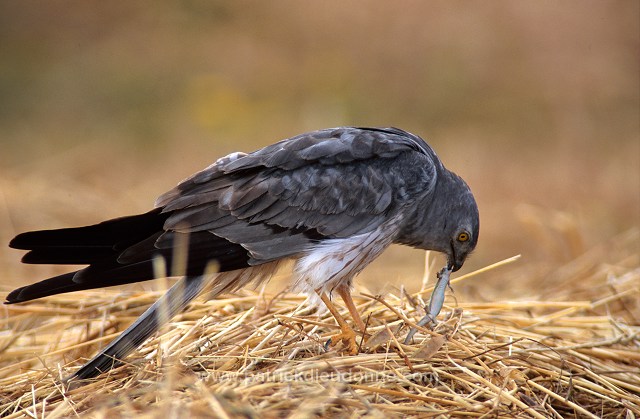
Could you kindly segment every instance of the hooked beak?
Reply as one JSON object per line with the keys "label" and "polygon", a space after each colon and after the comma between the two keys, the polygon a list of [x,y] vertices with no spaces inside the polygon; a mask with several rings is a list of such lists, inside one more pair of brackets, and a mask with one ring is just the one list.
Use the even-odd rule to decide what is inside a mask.
{"label": "hooked beak", "polygon": [[456,254],[455,247],[452,242],[451,247],[451,251],[448,255],[447,268],[453,272],[458,271],[463,265],[466,259],[466,255],[464,254],[460,255]]}

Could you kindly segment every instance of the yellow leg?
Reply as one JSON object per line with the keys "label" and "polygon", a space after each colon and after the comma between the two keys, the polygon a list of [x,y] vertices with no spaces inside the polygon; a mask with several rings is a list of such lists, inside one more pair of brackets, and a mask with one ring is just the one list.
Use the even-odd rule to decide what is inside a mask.
{"label": "yellow leg", "polygon": [[342,332],[331,337],[330,346],[334,346],[338,341],[342,341],[343,344],[347,352],[351,355],[356,355],[358,352],[358,347],[355,340],[356,335],[352,328],[348,324],[339,312],[325,293],[317,291],[321,299],[338,323]]}
{"label": "yellow leg", "polygon": [[366,327],[355,305],[348,287],[346,286],[338,286],[336,290],[343,300],[359,330],[364,332]]}

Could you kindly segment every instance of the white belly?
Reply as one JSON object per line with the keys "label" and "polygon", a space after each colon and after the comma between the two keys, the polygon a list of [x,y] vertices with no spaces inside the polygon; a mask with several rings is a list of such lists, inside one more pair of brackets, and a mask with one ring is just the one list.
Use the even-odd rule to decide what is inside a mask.
{"label": "white belly", "polygon": [[294,268],[294,276],[295,280],[294,289],[300,292],[304,292],[312,296],[318,291],[329,293],[339,285],[350,287],[352,281],[355,276],[385,250],[392,240],[382,227],[372,232],[346,238],[332,239],[325,240],[310,248],[296,262]]}

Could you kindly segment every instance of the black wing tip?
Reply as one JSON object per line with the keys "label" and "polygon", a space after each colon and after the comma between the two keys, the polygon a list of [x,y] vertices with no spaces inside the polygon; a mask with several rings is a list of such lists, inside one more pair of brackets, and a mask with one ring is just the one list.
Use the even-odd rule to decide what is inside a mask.
{"label": "black wing tip", "polygon": [[28,236],[33,232],[28,232],[24,233],[21,233],[16,236],[10,241],[8,245],[10,248],[24,250],[31,250],[31,249],[28,244],[29,240],[28,241]]}
{"label": "black wing tip", "polygon": [[6,297],[4,303],[5,304],[9,305],[19,303],[21,302],[28,301],[28,299],[24,299],[24,298],[25,297],[21,296],[22,292],[26,287],[21,287],[19,288],[14,290],[9,293]]}
{"label": "black wing tip", "polygon": [[56,230],[38,230],[36,231],[30,231],[18,234],[9,243],[9,248],[24,250],[33,250],[37,248],[52,246],[49,242],[51,234],[56,232]]}
{"label": "black wing tip", "polygon": [[[29,252],[23,255],[21,259],[21,262],[25,264],[39,264],[39,263],[36,258],[33,257],[33,253],[34,252],[30,251]],[[22,250],[26,250],[28,249],[24,249]]]}
{"label": "black wing tip", "polygon": [[21,257],[21,263],[28,264],[61,264],[60,262],[53,260],[54,261],[46,260],[41,254],[41,252],[38,252],[33,249],[29,249],[21,248],[21,250],[30,250],[25,254]]}

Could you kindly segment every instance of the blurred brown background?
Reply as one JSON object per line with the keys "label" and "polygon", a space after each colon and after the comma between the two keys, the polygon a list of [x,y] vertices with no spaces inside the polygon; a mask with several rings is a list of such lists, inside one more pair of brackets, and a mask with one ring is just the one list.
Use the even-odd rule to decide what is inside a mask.
{"label": "blurred brown background", "polygon": [[[635,1],[425,1],[313,2],[285,1],[189,1],[83,2],[0,2],[0,237],[1,291],[59,272],[60,268],[20,265],[21,253],[5,246],[18,231],[98,222],[106,218],[146,211],[159,194],[229,151],[249,151],[305,131],[341,125],[402,127],[427,139],[448,167],[466,179],[476,196],[482,214],[479,249],[465,267],[464,273],[518,253],[524,255],[518,263],[472,280],[456,288],[480,298],[533,298],[562,277],[549,275],[602,243],[609,251],[597,253],[602,263],[616,264],[640,251],[637,233],[640,223],[640,138],[639,3]],[[376,291],[384,284],[420,286],[423,253],[394,247],[358,281]],[[617,256],[615,244],[623,234],[623,254]]]}

